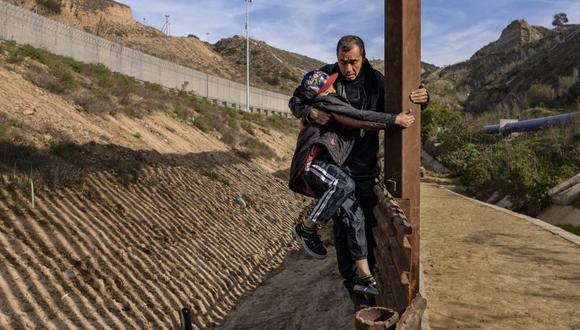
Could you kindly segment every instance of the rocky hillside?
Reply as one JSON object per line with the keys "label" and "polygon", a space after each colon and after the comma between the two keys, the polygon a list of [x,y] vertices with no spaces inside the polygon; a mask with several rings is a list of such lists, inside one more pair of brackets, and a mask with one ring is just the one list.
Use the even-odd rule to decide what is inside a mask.
{"label": "rocky hillside", "polygon": [[527,44],[532,43],[551,35],[555,34],[556,32],[540,26],[531,26],[526,20],[520,19],[522,20],[516,20],[510,23],[502,32],[499,39],[496,41],[492,42],[478,51],[473,56],[473,58],[503,53],[515,49],[519,48]]}
{"label": "rocky hillside", "polygon": [[498,40],[482,48],[469,60],[428,73],[425,77],[436,101],[473,113],[493,112],[506,114],[519,112],[533,106],[542,105],[573,110],[576,106],[576,101],[580,94],[578,72],[580,68],[580,26],[572,25],[552,30],[529,25],[525,20],[516,20],[506,27]]}
{"label": "rocky hillside", "polygon": [[[384,74],[385,72],[385,65],[384,60],[371,60],[370,62],[372,66],[372,67],[381,72]],[[438,69],[438,67],[432,64],[427,63],[425,62],[421,62],[422,69],[421,73],[423,74],[427,74]]]}
{"label": "rocky hillside", "polygon": [[[306,72],[320,67],[325,64],[318,60],[294,53],[275,48],[262,41],[251,40],[250,45],[251,81],[257,85],[266,86],[270,86],[270,89],[274,88],[278,88],[287,93],[292,93]],[[246,38],[241,36],[235,36],[233,37],[220,40],[213,47],[216,52],[231,63],[238,71],[246,71]]]}

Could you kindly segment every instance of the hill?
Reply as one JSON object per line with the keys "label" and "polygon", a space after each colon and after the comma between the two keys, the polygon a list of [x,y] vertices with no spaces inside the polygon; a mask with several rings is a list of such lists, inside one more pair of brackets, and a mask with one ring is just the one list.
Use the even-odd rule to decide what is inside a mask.
{"label": "hill", "polygon": [[515,134],[486,134],[483,129],[485,125],[499,122],[503,117],[520,120],[580,111],[580,25],[563,26],[552,30],[530,25],[524,20],[515,20],[503,30],[499,39],[482,48],[466,61],[430,72],[423,76],[431,92],[432,101],[427,110],[422,113],[422,136],[425,150],[439,159],[455,175],[459,176],[468,194],[483,200],[499,203],[504,207],[531,215],[537,215],[550,204],[549,189],[580,172],[580,124],[571,125],[563,129],[558,128]]}
{"label": "hill", "polygon": [[178,310],[186,306],[192,309],[195,330],[218,324],[244,293],[256,287],[265,279],[267,272],[278,267],[289,252],[297,248],[288,231],[302,206],[302,200],[287,190],[285,182],[271,174],[287,167],[295,136],[294,123],[280,118],[241,114],[205,102],[188,93],[172,91],[111,72],[99,65],[81,63],[34,48],[3,41],[0,45],[0,267],[0,329],[75,328],[162,329],[179,327]]}
{"label": "hill", "polygon": [[516,20],[509,24],[503,31],[499,39],[482,48],[466,61],[430,72],[424,77],[437,101],[471,113],[490,113],[516,114],[528,108],[542,104],[575,110],[578,85],[578,74],[580,59],[580,26],[572,25],[552,30],[529,25],[525,20]]}
{"label": "hill", "polygon": [[[251,81],[260,86],[269,86],[270,89],[277,88],[288,94],[292,93],[304,75],[309,71],[320,68],[326,63],[305,56],[275,48],[262,41],[251,40],[250,45]],[[225,59],[232,63],[237,70],[241,71],[245,71],[246,55],[246,38],[241,36],[235,36],[231,38],[222,39],[215,44],[213,49]]]}
{"label": "hill", "polygon": [[[371,63],[372,67],[381,72],[385,75],[385,67],[384,60],[370,60],[370,65]],[[421,75],[427,74],[438,69],[438,67],[434,65],[425,62],[421,62],[422,69],[421,73],[423,74]]]}
{"label": "hill", "polygon": [[[8,2],[26,9],[31,10],[60,22],[155,56],[204,72],[242,83],[246,83],[245,37],[237,36],[220,40],[214,45],[202,41],[194,35],[183,37],[167,36],[159,30],[135,21],[130,7],[111,0],[8,0]],[[325,64],[320,61],[269,46],[263,41],[251,40],[251,85],[278,93],[291,94],[304,73]]]}

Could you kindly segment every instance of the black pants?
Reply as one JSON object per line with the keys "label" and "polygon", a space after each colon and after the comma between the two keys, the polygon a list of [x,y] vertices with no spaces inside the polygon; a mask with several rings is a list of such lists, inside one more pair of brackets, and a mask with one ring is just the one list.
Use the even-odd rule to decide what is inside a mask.
{"label": "black pants", "polygon": [[365,217],[363,212],[355,195],[356,188],[354,180],[345,173],[335,164],[322,160],[314,160],[311,164],[307,165],[303,174],[303,179],[309,189],[313,192],[320,198],[310,216],[310,218],[314,223],[321,224],[325,224],[335,215],[334,223],[340,222],[340,226],[343,230],[344,253],[348,254],[348,259],[352,261],[366,259],[368,254],[367,245],[367,236],[365,232]]}
{"label": "black pants", "polygon": [[[372,231],[375,221],[373,213],[373,209],[377,202],[376,196],[374,192],[374,188],[375,182],[374,178],[367,178],[363,179],[352,179],[355,183],[355,198],[359,203],[364,215],[364,225],[366,236],[368,256],[367,257],[371,271],[375,268],[376,261],[374,254],[374,248],[376,245]],[[349,253],[347,228],[343,224],[340,218],[341,214],[335,216],[334,226],[335,248],[336,248],[339,271],[344,280],[344,286],[351,291],[354,285],[354,280],[356,276],[356,267],[353,259]]]}

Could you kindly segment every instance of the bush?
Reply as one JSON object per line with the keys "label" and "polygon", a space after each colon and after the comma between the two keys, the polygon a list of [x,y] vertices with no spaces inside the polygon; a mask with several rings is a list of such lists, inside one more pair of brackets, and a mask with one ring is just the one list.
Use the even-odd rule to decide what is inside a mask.
{"label": "bush", "polygon": [[27,45],[24,45],[19,48],[19,52],[24,56],[28,57],[36,61],[46,65],[49,65],[50,61],[50,54],[46,51],[41,49],[35,48],[30,45],[26,44]]}
{"label": "bush", "polygon": [[257,138],[249,137],[242,145],[245,149],[241,156],[247,159],[253,159],[258,157],[262,157],[270,159],[276,157],[276,153],[268,146],[262,142],[256,139]]}
{"label": "bush", "polygon": [[174,113],[178,119],[185,121],[189,120],[190,119],[192,115],[190,110],[185,108],[180,107],[176,107],[174,110]]}
{"label": "bush", "polygon": [[72,72],[71,68],[64,63],[60,61],[53,63],[50,67],[50,73],[55,77],[58,84],[61,88],[63,92],[66,91],[72,91],[78,88],[78,85],[74,77],[73,70]]}
{"label": "bush", "polygon": [[201,130],[202,131],[207,133],[208,132],[212,129],[212,127],[211,123],[206,117],[202,116],[199,116],[195,118],[194,122],[194,126]]}
{"label": "bush", "polygon": [[38,0],[37,2],[37,6],[44,12],[51,15],[59,15],[61,12],[61,1],[59,0]]}
{"label": "bush", "polygon": [[562,224],[564,225],[556,225],[559,227],[567,231],[576,235],[580,236],[580,227],[575,226],[567,224]]}
{"label": "bush", "polygon": [[207,177],[213,181],[217,181],[222,183],[228,186],[230,185],[229,181],[221,176],[214,168],[204,168],[200,169],[200,174]]}
{"label": "bush", "polygon": [[421,135],[422,141],[424,144],[428,137],[436,134],[438,130],[444,130],[459,122],[461,118],[460,114],[456,111],[451,110],[448,106],[439,104],[432,101],[427,108],[421,114],[422,127],[421,128]]}
{"label": "bush", "polygon": [[20,48],[12,48],[8,50],[8,55],[7,60],[6,58],[7,63],[16,64],[20,64],[24,61],[25,57],[23,53],[18,49]]}
{"label": "bush", "polygon": [[53,143],[50,148],[50,151],[55,155],[59,157],[69,163],[74,164],[80,164],[82,159],[82,150],[81,146],[70,141],[65,140],[59,142]]}
{"label": "bush", "polygon": [[548,85],[544,84],[532,84],[528,90],[527,99],[530,106],[543,106],[548,103],[554,99],[554,91],[552,87]]}
{"label": "bush", "polygon": [[255,132],[252,124],[246,121],[243,121],[241,124],[242,129],[248,133],[249,134],[253,136],[255,136]]}

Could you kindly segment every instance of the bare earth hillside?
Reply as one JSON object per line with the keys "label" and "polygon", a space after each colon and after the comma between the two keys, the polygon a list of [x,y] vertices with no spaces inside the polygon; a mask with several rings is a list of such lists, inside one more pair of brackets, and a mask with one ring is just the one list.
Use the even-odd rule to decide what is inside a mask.
{"label": "bare earth hillside", "polygon": [[48,11],[36,0],[9,0],[9,2],[33,11],[38,8],[37,12],[60,22],[144,52],[173,62],[228,79],[240,78],[242,74],[234,69],[207,45],[196,38],[178,37],[168,37],[158,30],[140,23],[133,19],[131,8],[125,5],[109,0],[92,1],[78,0],[63,0],[58,10]]}
{"label": "bare earth hillside", "polygon": [[[0,189],[0,318],[1,329],[61,329],[66,328],[107,329],[111,328],[146,329],[176,328],[178,324],[177,310],[185,306],[192,307],[195,328],[203,328],[220,322],[243,293],[259,285],[267,272],[279,266],[288,252],[295,248],[288,231],[303,203],[286,189],[286,184],[254,163],[242,158],[212,135],[185,124],[164,113],[154,112],[137,119],[121,114],[92,115],[60,97],[42,90],[17,73],[0,67],[0,111],[3,123],[10,123],[14,132],[10,140],[1,140],[0,147],[4,156],[15,150],[30,159],[43,160],[47,148],[65,156],[80,150],[80,160],[92,165],[81,173],[67,173],[83,177],[81,184],[59,186],[37,185],[32,208],[30,186],[22,175],[3,170]],[[139,158],[141,167],[134,172],[122,174],[124,156]],[[281,150],[292,144],[293,137],[287,136],[277,142]],[[78,148],[59,142],[66,135]],[[258,163],[271,164],[271,160],[256,159]]]}
{"label": "bare earth hillside", "polygon": [[[141,24],[133,19],[131,8],[123,4],[110,0],[89,1],[85,0],[8,0],[8,2],[49,17],[60,22],[155,56],[204,72],[242,83],[246,82],[245,37],[238,36],[223,39],[214,45],[203,42],[194,36],[186,37],[167,36],[155,28]],[[297,54],[272,47],[261,41],[251,40],[251,62],[252,68],[251,85],[283,94],[291,94],[305,72],[321,67],[323,62]]]}

